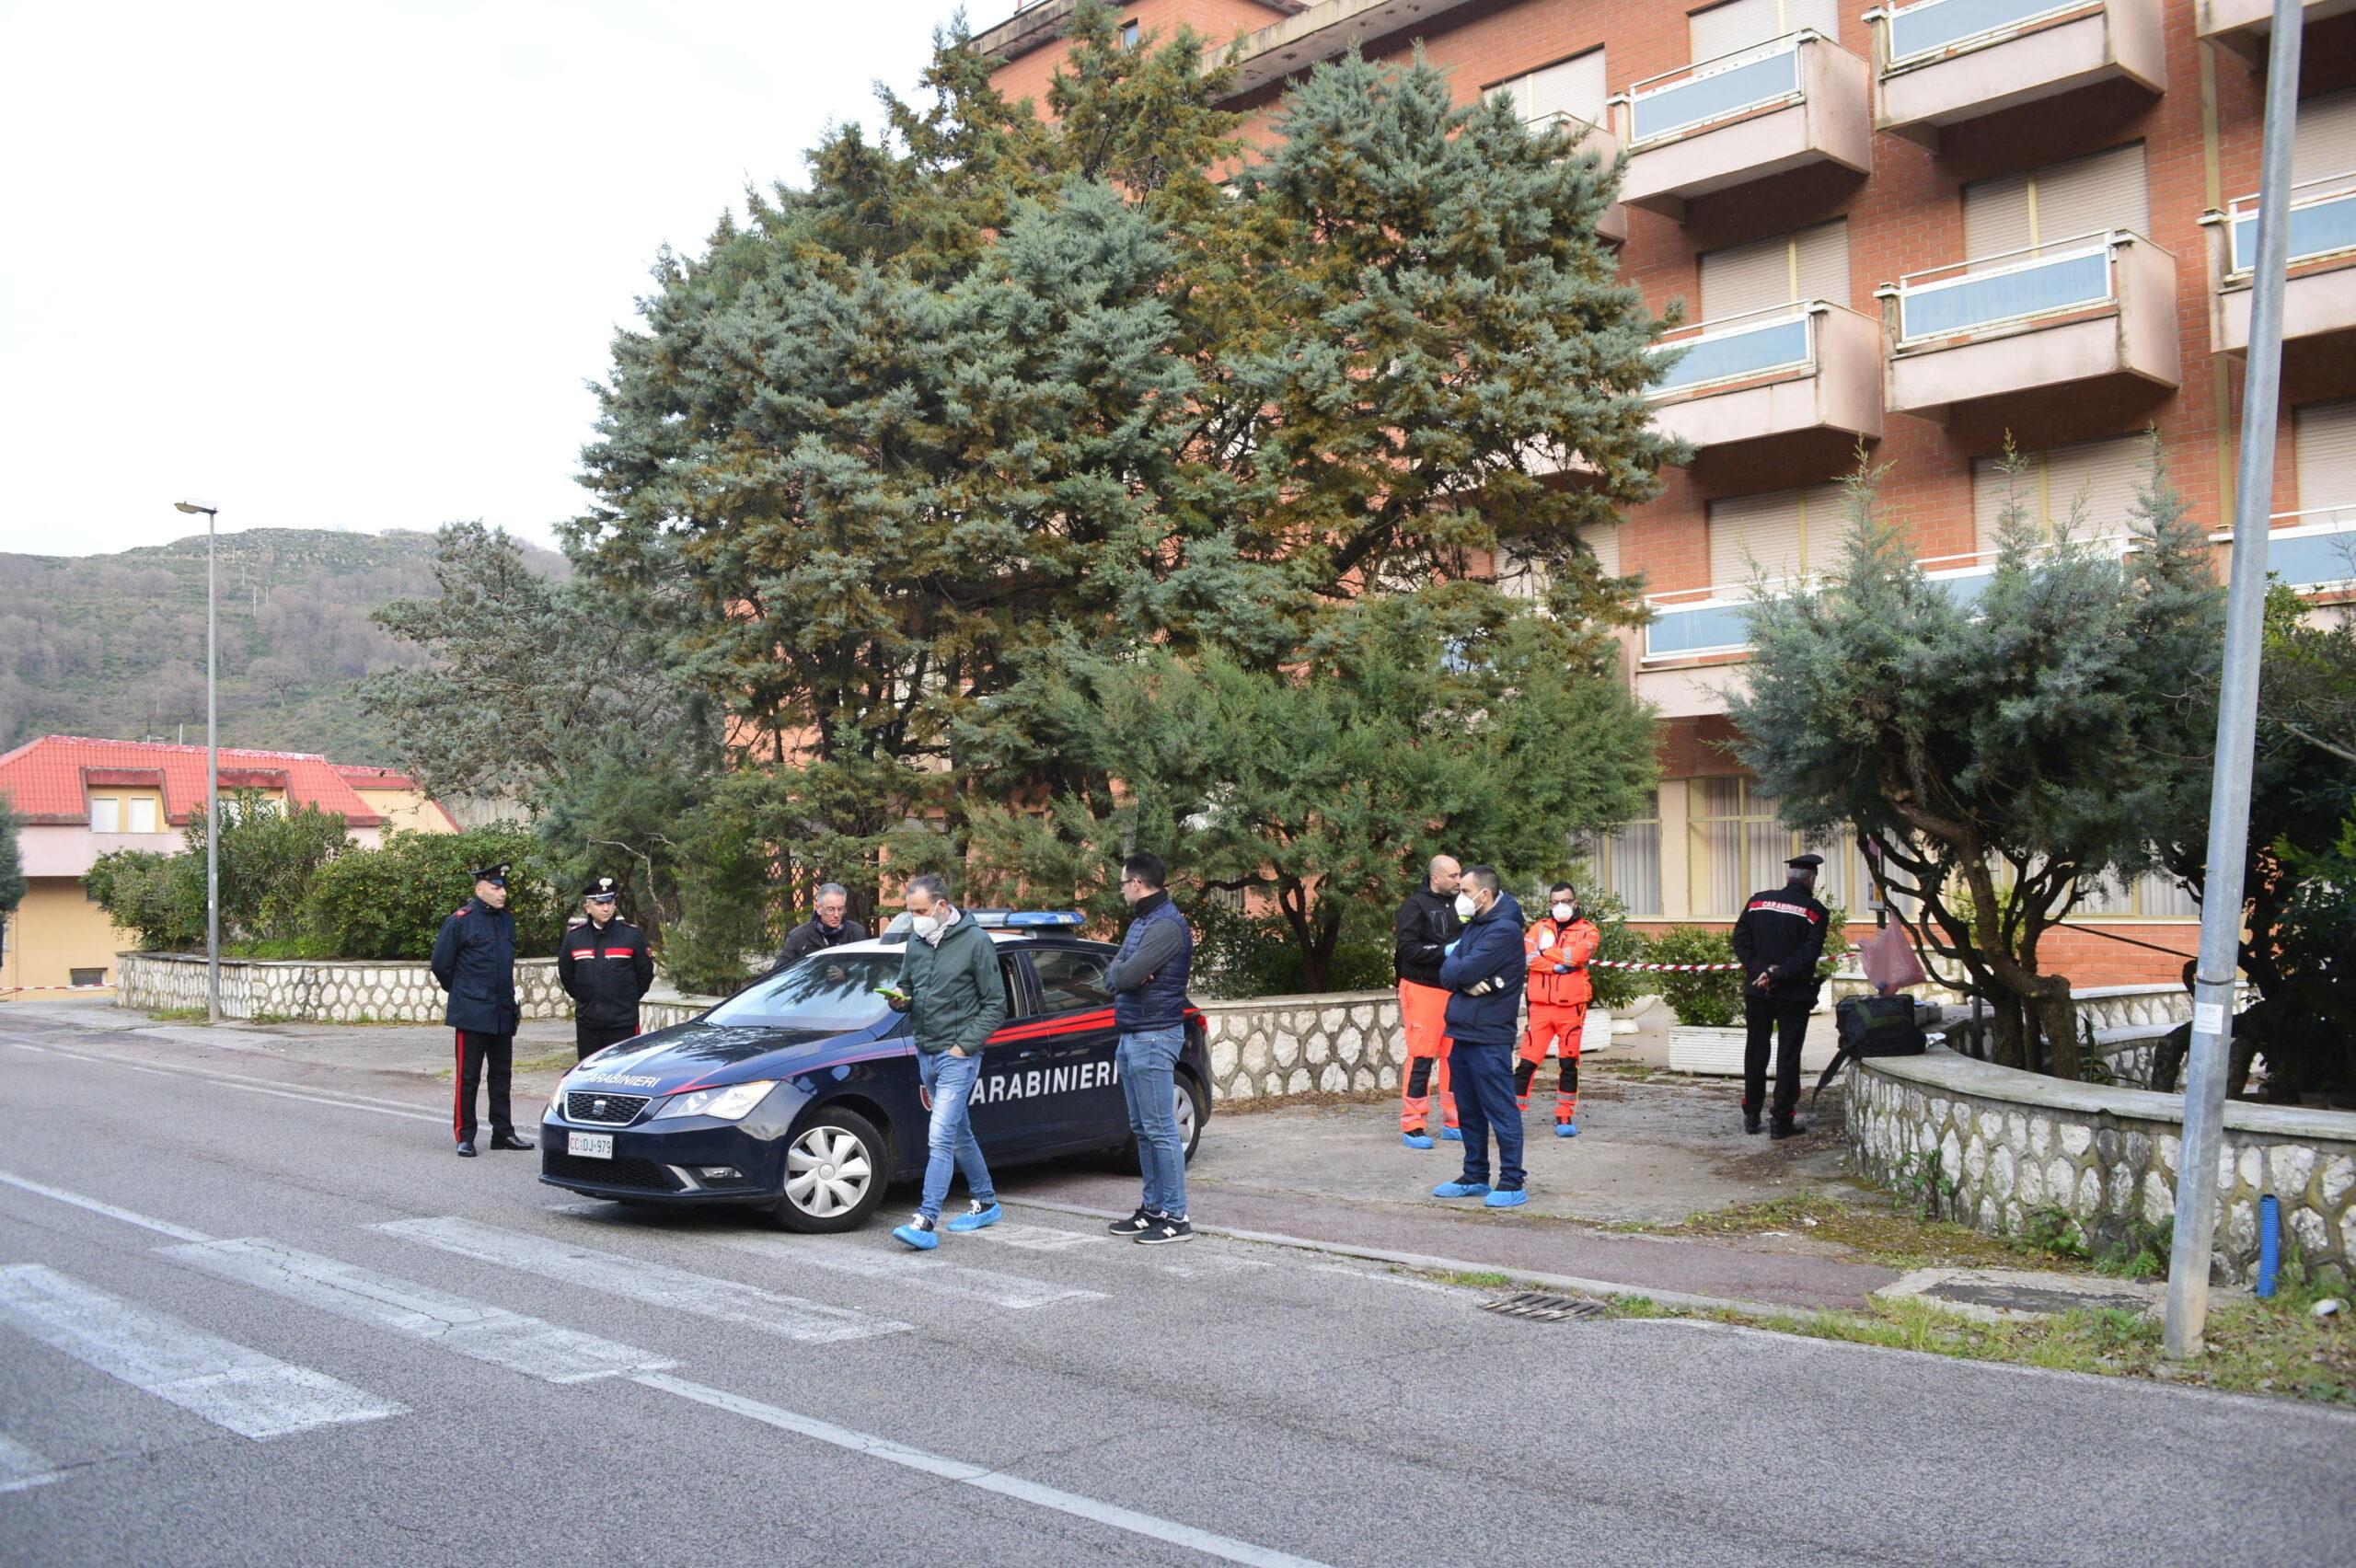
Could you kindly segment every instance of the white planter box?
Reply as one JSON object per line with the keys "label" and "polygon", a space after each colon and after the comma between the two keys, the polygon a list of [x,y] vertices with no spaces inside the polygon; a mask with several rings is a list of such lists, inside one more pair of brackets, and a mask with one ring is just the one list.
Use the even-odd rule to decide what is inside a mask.
{"label": "white planter box", "polygon": [[[1669,1066],[1673,1071],[1718,1076],[1741,1077],[1747,1032],[1743,1029],[1679,1025],[1670,1027]],[[1819,1073],[1831,1062],[1837,1049],[1830,1030],[1812,1023],[1802,1049],[1801,1065],[1804,1073]]]}
{"label": "white planter box", "polygon": [[1586,1014],[1580,1045],[1581,1055],[1590,1055],[1604,1050],[1611,1044],[1614,1021],[1611,1011],[1591,1005]]}

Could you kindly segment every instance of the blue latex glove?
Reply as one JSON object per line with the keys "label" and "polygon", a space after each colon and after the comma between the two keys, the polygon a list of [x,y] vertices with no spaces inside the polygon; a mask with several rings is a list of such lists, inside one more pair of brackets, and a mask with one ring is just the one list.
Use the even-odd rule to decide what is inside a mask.
{"label": "blue latex glove", "polygon": [[1444,957],[1451,957],[1455,951],[1458,945],[1457,941],[1451,941],[1444,945],[1443,951]]}
{"label": "blue latex glove", "polygon": [[1569,966],[1562,963],[1556,963],[1553,967],[1553,972],[1557,974],[1565,974],[1569,972]]}

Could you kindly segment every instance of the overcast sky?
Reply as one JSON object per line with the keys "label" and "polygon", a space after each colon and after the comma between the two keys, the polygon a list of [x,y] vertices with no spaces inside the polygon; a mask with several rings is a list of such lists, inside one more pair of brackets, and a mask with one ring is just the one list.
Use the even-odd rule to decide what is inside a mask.
{"label": "overcast sky", "polygon": [[[910,91],[953,0],[647,0],[110,4],[0,0],[0,550],[75,555],[164,542],[192,531],[169,503],[191,493],[221,507],[220,526],[419,527],[476,517],[542,542],[583,503],[573,477],[615,326],[629,320],[660,246],[695,249],[748,182],[805,181],[803,156],[830,121],[875,121],[872,83]],[[1015,9],[1011,0],[974,7],[978,27]]]}

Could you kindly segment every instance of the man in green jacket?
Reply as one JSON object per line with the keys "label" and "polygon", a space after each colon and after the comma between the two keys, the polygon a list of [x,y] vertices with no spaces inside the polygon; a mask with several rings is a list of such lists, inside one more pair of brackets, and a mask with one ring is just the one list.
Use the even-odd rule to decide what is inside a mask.
{"label": "man in green jacket", "polygon": [[993,940],[970,917],[951,905],[944,879],[930,873],[910,879],[903,905],[912,922],[893,1007],[910,1012],[922,1084],[930,1105],[929,1151],[920,1209],[892,1234],[912,1249],[930,1251],[939,1246],[941,1214],[954,1170],[963,1170],[971,1196],[970,1207],[945,1226],[952,1232],[969,1232],[995,1223],[1001,1217],[989,1172],[971,1130],[967,1104],[976,1083],[985,1043],[1007,1018],[1005,989]]}

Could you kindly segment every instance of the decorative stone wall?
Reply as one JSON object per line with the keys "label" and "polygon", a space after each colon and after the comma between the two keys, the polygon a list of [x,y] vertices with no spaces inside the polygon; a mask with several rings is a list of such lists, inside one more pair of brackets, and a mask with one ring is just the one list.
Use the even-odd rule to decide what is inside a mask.
{"label": "decorative stone wall", "polygon": [[[1922,1182],[1932,1170],[1955,1185],[1954,1216],[1985,1232],[2018,1235],[2039,1210],[2061,1210],[2098,1245],[2122,1238],[2131,1220],[2164,1226],[2172,1222],[2183,1113],[2182,1097],[2138,1089],[2068,1083],[1934,1049],[1923,1056],[1867,1059],[1848,1068],[1847,1136],[1861,1172],[1900,1188]],[[2227,1102],[2219,1166],[2214,1272],[2231,1282],[2254,1280],[2258,1250],[2258,1203],[2269,1192],[2280,1200],[2286,1255],[2293,1245],[2308,1265],[2356,1280],[2356,1113]]]}
{"label": "decorative stone wall", "polygon": [[[229,1018],[324,1021],[441,1022],[446,998],[425,963],[384,961],[265,961],[224,959],[220,963],[222,1011]],[[146,1010],[203,1009],[207,1001],[207,965],[202,955],[124,951],[119,955],[118,1005]],[[570,1019],[572,1004],[557,984],[554,959],[518,959],[514,967],[521,1015],[527,1020]]]}
{"label": "decorative stone wall", "polygon": [[1204,1002],[1215,1101],[1310,1092],[1390,1090],[1397,1088],[1405,1055],[1396,992],[1384,990]]}
{"label": "decorative stone wall", "polygon": [[684,995],[658,997],[651,995],[641,1000],[640,1006],[640,1024],[641,1032],[651,1032],[696,1019],[723,998]]}

